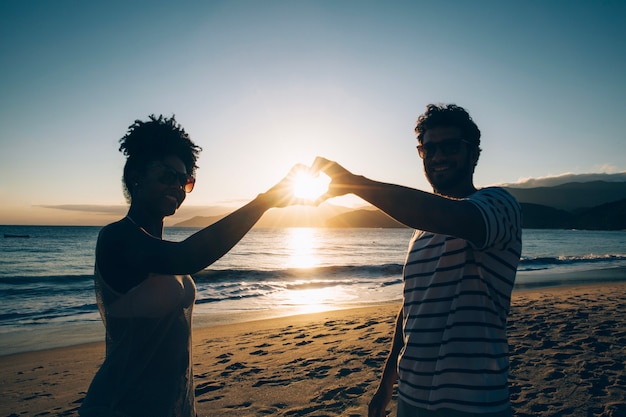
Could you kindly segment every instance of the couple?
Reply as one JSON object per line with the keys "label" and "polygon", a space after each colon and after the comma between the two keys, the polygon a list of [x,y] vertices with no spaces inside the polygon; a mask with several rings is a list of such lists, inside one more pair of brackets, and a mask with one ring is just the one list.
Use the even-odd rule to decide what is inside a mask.
{"label": "couple", "polygon": [[[369,416],[382,417],[392,397],[394,385],[398,381],[398,416],[510,416],[506,323],[512,289],[521,252],[521,212],[516,200],[502,188],[475,189],[472,176],[480,154],[480,131],[467,112],[456,105],[430,105],[416,122],[417,150],[434,193],[379,182],[354,174],[334,162],[317,157],[311,169],[326,173],[332,179],[325,198],[353,193],[415,231],[409,245],[404,271],[404,304],[397,317],[393,341],[380,384],[369,405]],[[162,239],[163,219],[175,213],[194,186],[197,156],[201,150],[174,118],[152,117],[146,122],[136,121],[120,141],[120,149],[127,158],[123,178],[124,192],[131,206],[126,217],[103,228],[98,236],[94,277],[97,301],[106,330],[106,358],[94,378],[80,410],[81,416],[151,416],[196,417],[191,352],[191,319],[196,287],[190,275],[207,267],[224,255],[245,235],[268,209],[292,204],[290,174],[273,187],[223,219],[177,243]]]}

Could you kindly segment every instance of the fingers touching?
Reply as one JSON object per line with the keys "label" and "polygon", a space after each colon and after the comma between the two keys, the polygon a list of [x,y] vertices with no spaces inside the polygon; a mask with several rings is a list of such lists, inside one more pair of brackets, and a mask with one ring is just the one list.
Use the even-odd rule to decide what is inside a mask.
{"label": "fingers touching", "polygon": [[285,177],[264,194],[271,200],[273,207],[284,207],[290,205],[318,205],[330,198],[350,193],[349,183],[353,174],[335,162],[318,156],[310,167],[303,164],[297,164],[293,166]]}

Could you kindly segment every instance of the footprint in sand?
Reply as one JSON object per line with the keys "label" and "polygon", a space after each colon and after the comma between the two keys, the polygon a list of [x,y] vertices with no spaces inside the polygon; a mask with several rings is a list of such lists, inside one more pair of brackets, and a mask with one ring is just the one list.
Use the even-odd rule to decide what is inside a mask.
{"label": "footprint in sand", "polygon": [[[226,367],[224,371],[220,373],[220,376],[224,378],[230,377],[235,371],[247,368],[248,367],[244,364],[240,362],[236,362]],[[204,375],[201,377],[205,377]]]}
{"label": "footprint in sand", "polygon": [[197,384],[195,391],[195,395],[198,396],[214,391],[224,388],[225,384],[224,382],[218,383],[212,382],[209,382],[205,383]]}
{"label": "footprint in sand", "polygon": [[246,402],[242,403],[234,405],[228,405],[224,407],[226,408],[239,410],[244,408],[248,408],[253,404],[250,402]]}
{"label": "footprint in sand", "polygon": [[375,320],[368,320],[368,321],[358,326],[354,327],[354,330],[358,330],[362,329],[367,328],[380,323],[379,321]]}
{"label": "footprint in sand", "polygon": [[231,353],[224,353],[224,354],[217,356],[218,361],[217,364],[222,364],[230,362],[230,357],[233,356]]}
{"label": "footprint in sand", "polygon": [[294,382],[294,380],[292,379],[270,378],[262,378],[264,379],[259,379],[256,383],[251,386],[255,387],[259,387],[264,385],[283,386],[289,385],[289,384]]}
{"label": "footprint in sand", "polygon": [[353,373],[359,372],[363,369],[362,368],[356,367],[354,368],[342,368],[337,371],[336,378],[340,378],[345,377]]}
{"label": "footprint in sand", "polygon": [[372,357],[364,360],[364,364],[369,367],[377,369],[381,368],[385,360],[385,357],[381,357],[377,358],[378,357]]}
{"label": "footprint in sand", "polygon": [[307,377],[320,379],[323,378],[327,377],[329,370],[333,368],[332,367],[327,365],[322,365],[310,371],[306,374]]}
{"label": "footprint in sand", "polygon": [[253,367],[248,370],[241,373],[240,375],[243,376],[249,376],[258,374],[262,372],[263,371],[261,368]]}
{"label": "footprint in sand", "polygon": [[332,400],[341,403],[345,404],[344,407],[347,405],[345,400],[356,399],[361,397],[366,391],[368,384],[362,383],[353,387],[343,387],[335,388],[327,390],[316,397],[312,399],[312,403],[316,403],[330,401]]}

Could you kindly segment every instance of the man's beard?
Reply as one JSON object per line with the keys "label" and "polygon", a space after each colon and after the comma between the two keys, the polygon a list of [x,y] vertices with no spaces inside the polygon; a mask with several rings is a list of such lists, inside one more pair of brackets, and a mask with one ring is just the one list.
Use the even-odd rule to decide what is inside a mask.
{"label": "man's beard", "polygon": [[473,173],[471,162],[470,162],[469,158],[460,164],[461,165],[452,166],[451,172],[446,172],[446,175],[442,178],[438,178],[437,172],[432,172],[424,166],[424,171],[427,179],[437,194],[448,196],[455,191],[457,187],[471,177]]}

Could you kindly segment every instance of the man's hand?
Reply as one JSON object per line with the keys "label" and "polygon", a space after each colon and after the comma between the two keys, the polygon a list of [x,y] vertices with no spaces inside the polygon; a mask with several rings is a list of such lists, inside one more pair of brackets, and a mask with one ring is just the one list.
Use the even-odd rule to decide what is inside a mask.
{"label": "man's hand", "polygon": [[318,203],[331,198],[355,192],[354,191],[354,184],[356,176],[352,173],[337,163],[321,157],[316,157],[311,168],[312,172],[323,172],[331,178],[331,181],[328,187],[328,191],[318,199]]}
{"label": "man's hand", "polygon": [[392,398],[393,390],[393,384],[390,388],[385,384],[381,382],[381,384],[377,390],[369,404],[368,409],[368,417],[386,417],[386,408]]}

